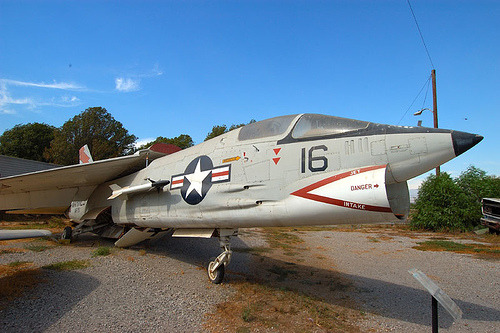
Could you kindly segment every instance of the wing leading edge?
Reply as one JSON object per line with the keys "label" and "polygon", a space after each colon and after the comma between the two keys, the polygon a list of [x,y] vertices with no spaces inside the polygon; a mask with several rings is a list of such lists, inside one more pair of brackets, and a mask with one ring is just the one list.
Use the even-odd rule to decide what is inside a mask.
{"label": "wing leading edge", "polygon": [[23,210],[17,212],[22,213],[34,212],[39,213],[61,213],[65,211],[77,193],[79,189],[84,188],[88,191],[103,183],[138,171],[146,166],[146,160],[150,161],[166,155],[165,153],[150,149],[144,149],[132,155],[108,159],[86,164],[73,165],[14,176],[0,178],[0,210]]}

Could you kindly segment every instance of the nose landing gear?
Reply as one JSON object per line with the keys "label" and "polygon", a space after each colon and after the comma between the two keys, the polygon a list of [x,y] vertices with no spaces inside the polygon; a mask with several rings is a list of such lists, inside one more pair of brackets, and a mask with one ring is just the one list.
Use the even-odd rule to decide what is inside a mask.
{"label": "nose landing gear", "polygon": [[217,258],[211,258],[207,268],[209,280],[215,284],[219,284],[223,281],[225,270],[225,266],[228,265],[231,259],[232,252],[230,249],[230,236],[219,236],[220,247],[224,250]]}

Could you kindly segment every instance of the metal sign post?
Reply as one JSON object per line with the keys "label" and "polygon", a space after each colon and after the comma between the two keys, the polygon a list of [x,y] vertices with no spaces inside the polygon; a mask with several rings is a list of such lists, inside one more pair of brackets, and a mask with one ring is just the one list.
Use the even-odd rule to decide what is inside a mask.
{"label": "metal sign post", "polygon": [[431,294],[432,298],[432,332],[437,333],[439,328],[438,323],[438,301],[455,320],[462,318],[463,314],[461,310],[453,300],[439,287],[428,277],[424,273],[417,269],[413,268],[408,271],[416,280],[422,284],[427,291]]}

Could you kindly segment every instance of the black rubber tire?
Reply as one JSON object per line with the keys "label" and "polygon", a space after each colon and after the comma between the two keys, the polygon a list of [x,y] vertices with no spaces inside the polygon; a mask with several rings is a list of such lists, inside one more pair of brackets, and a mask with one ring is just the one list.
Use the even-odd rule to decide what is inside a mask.
{"label": "black rubber tire", "polygon": [[67,227],[66,226],[61,234],[61,239],[67,240],[71,240],[72,236],[72,228],[68,226]]}
{"label": "black rubber tire", "polygon": [[225,270],[224,264],[223,264],[216,269],[214,273],[210,273],[210,269],[215,263],[215,259],[217,258],[211,258],[209,263],[207,269],[208,276],[210,281],[215,284],[219,284],[223,281]]}

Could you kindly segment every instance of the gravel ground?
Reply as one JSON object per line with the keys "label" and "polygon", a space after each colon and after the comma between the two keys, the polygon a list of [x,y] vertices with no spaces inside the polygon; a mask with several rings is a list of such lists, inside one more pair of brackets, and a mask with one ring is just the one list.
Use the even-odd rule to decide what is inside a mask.
{"label": "gravel ground", "polygon": [[[199,240],[195,242],[189,239],[168,239],[164,242],[153,244],[146,255],[141,247],[129,250],[114,250],[114,254],[104,257],[91,258],[91,253],[96,247],[88,247],[99,239],[87,236],[85,240],[69,246],[59,246],[39,253],[29,252],[14,254],[5,254],[0,257],[0,263],[6,263],[18,260],[34,262],[36,266],[76,259],[90,259],[92,267],[73,271],[59,271],[43,270],[47,282],[41,284],[30,294],[17,300],[6,309],[0,312],[1,332],[60,332],[77,330],[81,332],[109,332],[113,331],[128,332],[196,332],[203,331],[202,325],[205,313],[212,310],[213,306],[227,298],[231,293],[231,287],[227,285],[213,286],[208,280],[199,260],[207,259],[218,252],[217,242],[213,240]],[[102,245],[112,245],[103,241],[99,240]]]}
{"label": "gravel ground", "polygon": [[[0,313],[1,332],[51,332],[72,331],[89,332],[100,331],[145,332],[204,332],[203,323],[206,313],[213,313],[215,305],[229,298],[234,291],[230,284],[236,276],[257,270],[250,254],[235,251],[225,285],[214,286],[207,279],[203,265],[210,258],[219,254],[218,242],[214,239],[181,239],[165,238],[126,250],[115,249],[111,256],[90,258],[97,246],[111,246],[112,243],[86,234],[77,242],[68,246],[58,246],[39,253],[32,252],[5,254],[0,255],[0,265],[15,261],[33,261],[35,266],[75,259],[91,260],[91,268],[63,272],[43,270],[46,281],[28,294],[14,301]],[[464,318],[454,323],[451,317],[440,307],[440,332],[500,332],[500,263],[448,252],[422,252],[411,247],[426,238],[414,239],[404,236],[376,234],[362,232],[312,231],[296,233],[304,240],[311,257],[321,255],[324,269],[333,271],[356,286],[351,296],[357,300],[351,305],[366,313],[360,327],[365,331],[430,332],[430,296],[406,270],[416,267],[427,274],[457,303],[464,313]],[[250,230],[231,242],[234,248],[266,245],[260,233]],[[19,243],[10,247],[23,247]]]}
{"label": "gravel ground", "polygon": [[360,327],[380,332],[392,331],[397,332],[419,332],[430,331],[431,313],[431,296],[407,271],[412,268],[418,268],[436,282],[457,304],[463,312],[463,319],[454,322],[451,316],[439,305],[440,332],[500,332],[500,262],[474,258],[472,255],[445,252],[422,251],[411,248],[417,244],[435,235],[422,235],[417,239],[401,236],[378,234],[369,234],[361,232],[337,232],[323,231],[302,233],[301,236],[311,248],[319,247],[325,250],[320,253],[328,257],[342,275],[355,283],[356,291],[353,295],[358,299],[367,315]]}

